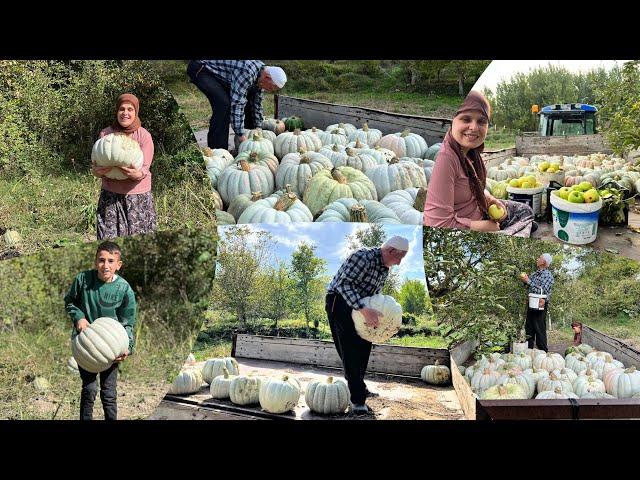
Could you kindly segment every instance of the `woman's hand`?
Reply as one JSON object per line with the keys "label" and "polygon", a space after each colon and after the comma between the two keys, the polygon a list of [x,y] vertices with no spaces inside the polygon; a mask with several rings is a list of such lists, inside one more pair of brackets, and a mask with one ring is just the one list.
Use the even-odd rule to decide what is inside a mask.
{"label": "woman's hand", "polygon": [[141,169],[140,170],[138,169],[126,167],[119,167],[120,170],[126,175],[128,179],[133,180],[141,180],[144,176],[144,175]]}
{"label": "woman's hand", "polygon": [[89,327],[89,322],[84,318],[79,320],[76,323],[76,330],[80,333],[84,330]]}
{"label": "woman's hand", "polygon": [[114,362],[120,362],[124,361],[127,357],[129,353],[128,350],[125,353],[115,358]]}
{"label": "woman's hand", "polygon": [[485,194],[488,206],[490,206],[493,204],[502,209],[505,213],[501,218],[496,221],[501,222],[505,220],[508,214],[506,205],[500,200],[496,198],[490,194]]}
{"label": "woman's hand", "polygon": [[110,171],[112,167],[102,167],[92,166],[92,174],[98,178],[102,178]]}
{"label": "woman's hand", "polygon": [[500,230],[500,226],[499,223],[492,220],[475,220],[477,221],[472,221],[470,225],[470,229],[474,231],[485,232],[496,232]]}

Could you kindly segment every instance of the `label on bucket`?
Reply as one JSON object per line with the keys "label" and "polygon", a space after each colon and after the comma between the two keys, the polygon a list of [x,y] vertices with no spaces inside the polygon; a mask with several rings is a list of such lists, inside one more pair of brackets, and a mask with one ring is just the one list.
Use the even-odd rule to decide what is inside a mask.
{"label": "label on bucket", "polygon": [[599,211],[588,213],[573,213],[564,211],[552,206],[553,228],[555,236],[561,240],[568,243],[581,245],[590,243],[596,240],[598,223]]}
{"label": "label on bucket", "polygon": [[534,215],[541,215],[541,205],[542,193],[530,194],[525,194],[508,192],[509,200],[515,201],[529,205],[533,210]]}

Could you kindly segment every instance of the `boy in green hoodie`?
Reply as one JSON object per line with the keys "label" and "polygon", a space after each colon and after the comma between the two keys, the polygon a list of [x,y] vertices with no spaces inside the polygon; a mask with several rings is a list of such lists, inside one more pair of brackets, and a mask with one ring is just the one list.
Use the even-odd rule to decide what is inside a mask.
{"label": "boy in green hoodie", "polygon": [[[86,328],[96,319],[102,317],[110,317],[121,323],[129,335],[129,348],[127,353],[117,358],[111,367],[100,373],[100,396],[103,406],[105,420],[117,420],[117,375],[119,363],[133,352],[133,330],[136,320],[136,304],[135,295],[128,282],[116,273],[122,266],[120,247],[115,242],[105,241],[98,246],[95,258],[95,268],[78,274],[65,298],[65,307],[73,322],[72,339]],[[98,374],[89,372],[79,367],[82,384],[80,411],[80,420],[91,420],[98,387],[97,380]]]}

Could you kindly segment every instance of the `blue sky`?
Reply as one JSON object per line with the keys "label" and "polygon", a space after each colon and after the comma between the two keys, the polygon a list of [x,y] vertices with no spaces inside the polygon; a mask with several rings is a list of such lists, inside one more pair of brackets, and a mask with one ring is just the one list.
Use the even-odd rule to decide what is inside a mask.
{"label": "blue sky", "polygon": [[[275,241],[274,254],[279,260],[290,262],[291,255],[302,241],[316,245],[315,255],[327,261],[327,270],[326,274],[332,277],[340,266],[348,253],[348,247],[347,236],[353,234],[357,229],[366,227],[366,224],[341,222],[315,223],[308,223],[304,222],[287,224],[257,224],[243,225],[243,227],[249,227],[253,230],[263,230],[269,232]],[[423,233],[422,226],[408,225],[382,225],[388,239],[392,235],[401,235],[410,241],[409,251],[400,265],[392,268],[398,271],[403,283],[406,280],[419,280],[425,284],[424,266],[422,251]],[[219,234],[223,240],[226,231],[236,227],[232,225],[218,227]]]}

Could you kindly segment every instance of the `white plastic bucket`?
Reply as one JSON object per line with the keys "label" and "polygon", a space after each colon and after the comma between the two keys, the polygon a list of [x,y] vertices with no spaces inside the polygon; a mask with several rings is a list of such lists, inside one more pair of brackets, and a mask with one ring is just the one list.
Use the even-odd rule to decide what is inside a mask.
{"label": "white plastic bucket", "polygon": [[516,201],[529,205],[533,210],[534,215],[539,216],[542,211],[542,199],[544,187],[540,187],[527,189],[518,188],[507,186],[508,198],[509,200]]}
{"label": "white plastic bucket", "polygon": [[528,347],[528,343],[526,342],[513,342],[512,347],[512,353],[515,354],[521,353],[526,351]]}
{"label": "white plastic bucket", "polygon": [[547,296],[543,294],[538,294],[530,293],[529,296],[529,307],[530,309],[539,310],[544,310],[544,306],[540,308],[540,304],[539,299],[544,299],[546,303],[546,300]]}
{"label": "white plastic bucket", "polygon": [[552,207],[553,227],[554,234],[558,239],[571,244],[582,245],[590,243],[596,240],[597,236],[599,213],[602,207],[602,200],[591,203],[575,203],[569,202],[557,196],[556,191],[552,191],[550,197]]}

